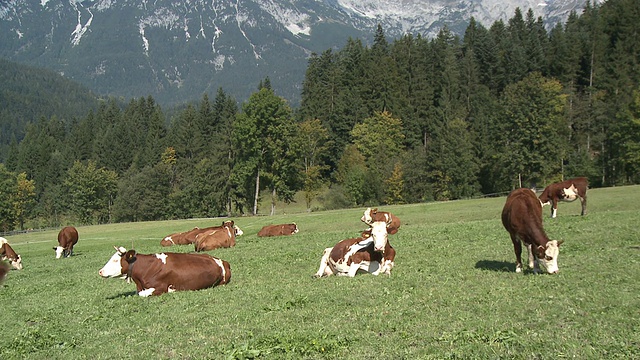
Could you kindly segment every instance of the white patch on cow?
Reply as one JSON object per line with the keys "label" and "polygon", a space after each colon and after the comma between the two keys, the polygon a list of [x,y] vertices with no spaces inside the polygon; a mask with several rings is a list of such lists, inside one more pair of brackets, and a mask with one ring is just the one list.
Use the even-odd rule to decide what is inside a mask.
{"label": "white patch on cow", "polygon": [[225,281],[226,277],[226,271],[222,260],[217,258],[213,258],[214,260],[218,265],[221,269],[222,273],[222,281]]}
{"label": "white patch on cow", "polygon": [[155,290],[155,288],[148,288],[150,289],[145,289],[139,292],[138,295],[142,297],[148,297],[152,295]]}
{"label": "white patch on cow", "polygon": [[176,291],[177,290],[173,287],[174,286],[170,284],[168,287],[167,291],[168,293],[172,293]]}
{"label": "white patch on cow", "polygon": [[[231,231],[229,227],[226,227],[227,233],[228,233],[228,237],[231,238],[232,236],[232,235]],[[234,231],[235,233],[235,230]]]}
{"label": "white patch on cow", "polygon": [[171,236],[168,236],[164,238],[164,240],[169,241],[173,244],[175,245],[175,243],[172,238]]}
{"label": "white patch on cow", "polygon": [[234,225],[235,233],[236,236],[239,236],[243,235],[243,232],[238,226]]}
{"label": "white patch on cow", "polygon": [[0,247],[2,244],[6,244],[4,243],[8,244],[8,242],[4,237],[0,237]]}
{"label": "white patch on cow", "polygon": [[574,201],[578,198],[578,195],[577,190],[574,185],[572,185],[568,188],[564,188],[563,191],[564,198],[561,200],[569,202]]}
{"label": "white patch on cow", "polygon": [[362,249],[367,247],[368,246],[373,242],[372,238],[367,238],[355,244],[351,245],[349,249],[344,256],[342,260],[342,262],[346,263],[348,259],[349,259],[357,252]]}
{"label": "white patch on cow", "polygon": [[556,218],[557,213],[557,209],[555,208],[553,208],[552,211],[552,218]]}
{"label": "white patch on cow", "polygon": [[161,254],[155,254],[155,255],[162,263],[166,265],[166,260],[168,256],[164,253],[159,253]]}
{"label": "white patch on cow", "polygon": [[60,259],[62,256],[64,249],[63,247],[59,246],[58,245],[55,249],[56,257],[56,259]]}

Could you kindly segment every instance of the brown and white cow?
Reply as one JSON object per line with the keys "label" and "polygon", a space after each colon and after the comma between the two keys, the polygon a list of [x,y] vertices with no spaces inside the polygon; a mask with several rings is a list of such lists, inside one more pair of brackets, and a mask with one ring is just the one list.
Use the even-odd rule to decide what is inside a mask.
{"label": "brown and white cow", "polygon": [[371,224],[371,228],[364,231],[361,237],[342,240],[334,246],[323,251],[323,255],[320,262],[320,267],[313,277],[320,277],[333,275],[354,277],[359,272],[365,272],[373,275],[386,274],[390,275],[391,271],[395,265],[394,261],[396,252],[389,243],[386,229],[388,224],[385,222],[375,222]]}
{"label": "brown and white cow", "polygon": [[202,232],[196,236],[194,243],[195,251],[199,252],[204,251],[209,251],[218,248],[227,248],[235,246],[236,242],[236,235],[234,221],[225,221],[221,227],[217,227],[213,229]]}
{"label": "brown and white cow", "polygon": [[140,254],[133,250],[127,250],[123,247],[114,247],[117,251],[111,258],[99,271],[99,275],[104,278],[122,277],[124,275],[135,282],[138,295],[145,297],[152,295],[158,295],[169,292],[188,290],[199,290],[229,283],[231,275],[229,262],[204,254],[172,253]]}
{"label": "brown and white cow", "polygon": [[579,198],[581,202],[582,208],[581,215],[586,215],[587,197],[586,193],[588,188],[588,179],[585,177],[579,177],[552,184],[547,186],[539,197],[539,199],[543,206],[551,204],[551,217],[555,218],[557,214],[557,206],[559,201],[570,202],[574,201]]}
{"label": "brown and white cow", "polygon": [[73,253],[73,249],[74,245],[78,242],[78,234],[77,229],[71,226],[67,226],[60,231],[58,235],[58,246],[53,248],[56,253],[56,259],[63,257],[70,257]]}
{"label": "brown and white cow", "polygon": [[516,272],[522,272],[521,251],[523,242],[527,248],[529,260],[529,268],[533,268],[534,273],[539,272],[539,262],[542,262],[547,272],[551,274],[559,272],[557,260],[559,253],[559,247],[563,241],[550,240],[543,229],[542,218],[542,205],[532,190],[527,188],[521,188],[512,191],[508,196],[502,212],[502,222],[505,228],[509,232],[513,245],[516,258]]}
{"label": "brown and white cow", "polygon": [[399,218],[392,214],[388,212],[378,211],[377,207],[373,209],[369,208],[368,207],[364,212],[363,216],[361,217],[361,221],[369,225],[371,225],[373,222],[380,221],[388,222],[387,232],[392,235],[398,232],[401,222]]}
{"label": "brown and white cow", "polygon": [[12,267],[17,270],[21,270],[23,267],[22,260],[21,256],[16,253],[9,244],[6,238],[0,237],[0,261],[9,261]]}
{"label": "brown and white cow", "polygon": [[288,224],[283,224],[267,225],[261,228],[257,235],[259,237],[268,237],[275,236],[292,235],[298,233],[299,230],[295,222]]}
{"label": "brown and white cow", "polygon": [[[222,225],[218,226],[214,226],[205,228],[199,228],[197,227],[189,231],[184,232],[180,233],[175,233],[167,236],[161,240],[160,244],[165,247],[169,246],[178,245],[186,245],[195,243],[197,236],[202,233],[211,230],[222,229],[225,223],[223,220]],[[235,235],[239,236],[243,235],[243,231],[239,227],[234,224]]]}

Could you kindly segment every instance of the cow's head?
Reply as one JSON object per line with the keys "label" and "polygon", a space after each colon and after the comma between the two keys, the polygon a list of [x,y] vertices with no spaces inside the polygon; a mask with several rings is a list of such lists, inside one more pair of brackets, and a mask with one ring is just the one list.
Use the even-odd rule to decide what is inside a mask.
{"label": "cow's head", "polygon": [[372,217],[372,213],[374,213],[374,215],[377,211],[377,208],[373,209],[369,208],[367,208],[364,212],[363,216],[361,217],[361,221],[365,223],[370,225],[374,222]]}
{"label": "cow's head", "polygon": [[551,204],[550,190],[548,186],[547,188],[545,188],[539,197],[539,200],[542,206],[549,205]]}
{"label": "cow's head", "polygon": [[174,245],[174,242],[171,235],[169,236],[167,236],[160,242],[161,246],[165,246],[165,247]]}
{"label": "cow's head", "polygon": [[14,269],[19,270],[23,269],[23,267],[22,260],[20,255],[16,255],[18,256],[15,258],[8,258],[11,264]]}
{"label": "cow's head", "polygon": [[292,232],[292,234],[295,234],[299,232],[299,228],[298,228],[296,223],[293,223],[291,224],[293,229]]}
{"label": "cow's head", "polygon": [[56,259],[60,259],[64,254],[66,258],[65,248],[64,250],[64,248],[60,246],[55,246],[57,247],[53,247],[53,251],[54,250],[56,255]]}
{"label": "cow's head", "polygon": [[545,246],[538,246],[537,251],[537,256],[539,260],[543,265],[546,269],[547,273],[552,274],[558,273],[559,269],[557,260],[559,255],[559,246],[564,242],[562,241],[553,240],[548,242]]}
{"label": "cow's head", "polygon": [[136,254],[134,250],[127,251],[124,247],[115,247],[116,252],[110,259],[99,271],[99,275],[105,278],[120,277],[126,274],[126,269],[123,268],[123,264],[121,260],[124,258],[126,261],[126,267],[129,268],[128,264],[135,261],[135,254]]}
{"label": "cow's head", "polygon": [[243,232],[238,226],[234,225],[233,228],[234,228],[236,237],[239,236],[243,235]]}
{"label": "cow's head", "polygon": [[387,245],[388,240],[388,236],[387,227],[390,222],[380,221],[376,221],[371,224],[371,237],[373,238],[374,246],[375,251],[383,252]]}

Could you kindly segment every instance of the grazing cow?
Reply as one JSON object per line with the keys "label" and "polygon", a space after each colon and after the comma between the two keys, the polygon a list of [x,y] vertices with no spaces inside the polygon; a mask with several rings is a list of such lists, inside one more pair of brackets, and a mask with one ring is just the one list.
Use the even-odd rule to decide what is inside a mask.
{"label": "grazing cow", "polygon": [[23,267],[21,256],[16,253],[9,244],[6,238],[0,237],[0,260],[4,261],[8,260],[13,268],[20,271]]}
{"label": "grazing cow", "polygon": [[323,251],[323,255],[320,262],[320,266],[314,277],[320,277],[333,275],[354,277],[359,271],[369,273],[373,275],[386,274],[390,275],[391,271],[394,266],[395,251],[388,241],[386,229],[388,224],[385,222],[374,222],[371,228],[364,231],[361,237],[342,240],[334,246]]}
{"label": "grazing cow", "polygon": [[291,235],[296,234],[299,230],[295,223],[286,224],[270,225],[265,226],[258,232],[257,237],[267,237],[274,236]]}
{"label": "grazing cow", "polygon": [[536,274],[539,270],[539,262],[542,261],[547,272],[551,274],[558,272],[558,263],[559,247],[563,241],[549,240],[543,228],[542,221],[542,205],[532,190],[527,188],[521,188],[512,191],[508,196],[502,212],[502,222],[505,228],[509,233],[513,244],[516,257],[516,272],[522,272],[521,254],[522,250],[522,243],[526,244],[529,260],[529,267],[533,269]]}
{"label": "grazing cow", "polygon": [[58,235],[58,240],[59,246],[53,248],[56,253],[56,259],[63,257],[61,256],[68,257],[73,254],[73,249],[74,245],[78,242],[78,233],[76,229],[71,226],[67,226],[60,231]]}
{"label": "grazing cow", "polygon": [[392,235],[398,232],[401,222],[399,218],[388,212],[384,212],[380,211],[376,208],[372,209],[368,207],[364,212],[363,216],[361,217],[361,221],[369,225],[371,225],[373,222],[380,221],[388,222],[387,232]]}
{"label": "grazing cow", "polygon": [[231,274],[229,262],[204,254],[172,253],[140,254],[133,250],[128,251],[123,247],[114,247],[117,251],[106,264],[99,271],[99,275],[104,278],[122,277],[124,275],[135,282],[138,295],[145,297],[152,295],[158,295],[169,292],[188,290],[197,290],[230,283]]}
{"label": "grazing cow", "polygon": [[226,248],[235,246],[236,242],[236,235],[234,221],[225,221],[221,227],[217,227],[203,232],[197,235],[194,243],[195,251],[199,252],[212,250],[218,248]]}
{"label": "grazing cow", "polygon": [[551,204],[551,217],[555,219],[557,212],[557,206],[559,201],[570,202],[574,201],[578,198],[580,199],[582,207],[581,215],[586,215],[587,198],[586,194],[588,187],[588,179],[585,177],[579,177],[548,185],[539,197],[539,199],[543,206]]}
{"label": "grazing cow", "polygon": [[[210,230],[221,229],[223,228],[226,221],[222,221],[222,225],[204,228],[199,228],[197,227],[189,231],[178,233],[172,234],[167,236],[162,240],[161,240],[160,244],[165,247],[175,245],[186,245],[195,243],[197,236],[202,233]],[[239,236],[243,235],[243,231],[237,226],[233,224],[235,235]]]}

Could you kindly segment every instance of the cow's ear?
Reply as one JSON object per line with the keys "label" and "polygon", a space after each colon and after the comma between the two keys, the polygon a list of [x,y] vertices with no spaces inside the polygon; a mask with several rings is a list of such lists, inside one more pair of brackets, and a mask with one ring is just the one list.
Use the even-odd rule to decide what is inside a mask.
{"label": "cow's ear", "polygon": [[129,263],[136,261],[136,251],[134,250],[130,250],[124,255],[124,259]]}
{"label": "cow's ear", "polygon": [[563,242],[564,244],[564,240],[558,240],[557,243],[558,248]]}
{"label": "cow's ear", "polygon": [[54,250],[57,250],[57,248],[55,247],[51,248]]}
{"label": "cow's ear", "polygon": [[539,258],[544,258],[546,255],[546,247],[541,245],[537,247],[538,257]]}

